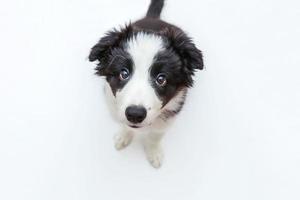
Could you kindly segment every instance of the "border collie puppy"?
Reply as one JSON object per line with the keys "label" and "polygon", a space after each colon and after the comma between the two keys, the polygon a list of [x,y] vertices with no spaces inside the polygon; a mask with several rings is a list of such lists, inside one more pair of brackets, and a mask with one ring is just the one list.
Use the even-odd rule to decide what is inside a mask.
{"label": "border collie puppy", "polygon": [[167,128],[182,108],[187,94],[187,90],[193,85],[193,77],[195,70],[203,70],[203,65],[202,52],[196,48],[190,37],[179,28],[160,19],[160,14],[164,4],[164,0],[152,0],[146,15],[144,18],[126,26],[120,30],[114,29],[108,32],[91,50],[89,57],[90,62],[98,61],[95,73],[106,78],[105,92],[109,106],[114,117],[122,126],[120,133],[115,136],[115,146],[117,150],[121,150],[130,144],[135,133],[143,134],[144,138],[144,147],[147,158],[153,167],[158,168],[162,165],[163,153],[160,142]]}

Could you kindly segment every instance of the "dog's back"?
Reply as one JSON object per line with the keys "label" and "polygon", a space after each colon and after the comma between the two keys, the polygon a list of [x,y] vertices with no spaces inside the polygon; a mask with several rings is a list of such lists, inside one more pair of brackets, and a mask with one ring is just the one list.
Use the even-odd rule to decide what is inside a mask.
{"label": "dog's back", "polygon": [[164,6],[164,0],[151,0],[151,2],[146,15],[143,19],[137,21],[133,24],[133,28],[137,30],[141,30],[148,31],[158,32],[162,31],[168,27],[171,28],[178,30],[180,30],[179,28],[160,19],[160,16]]}

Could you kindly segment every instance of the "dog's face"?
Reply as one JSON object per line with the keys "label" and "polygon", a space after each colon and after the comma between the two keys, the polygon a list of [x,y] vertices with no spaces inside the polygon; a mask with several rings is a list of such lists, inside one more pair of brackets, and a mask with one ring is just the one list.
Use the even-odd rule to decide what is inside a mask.
{"label": "dog's face", "polygon": [[120,121],[134,128],[138,128],[150,125],[159,117],[178,112],[182,107],[185,95],[186,88],[192,86],[194,70],[203,68],[202,57],[201,53],[183,32],[170,29],[160,33],[156,33],[133,31],[131,25],[119,31],[115,30],[110,32],[104,37],[93,47],[89,57],[90,61],[94,61],[98,60],[99,64],[96,69],[98,74],[106,77],[106,80],[110,86],[113,95],[118,117]]}

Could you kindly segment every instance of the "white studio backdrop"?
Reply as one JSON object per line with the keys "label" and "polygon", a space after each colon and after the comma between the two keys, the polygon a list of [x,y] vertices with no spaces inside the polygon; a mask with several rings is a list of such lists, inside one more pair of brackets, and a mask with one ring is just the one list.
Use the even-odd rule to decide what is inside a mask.
{"label": "white studio backdrop", "polygon": [[135,141],[130,147],[121,152],[114,151],[112,139],[118,128],[109,115],[102,93],[103,80],[93,74],[94,64],[87,62],[88,51],[107,30],[137,19],[145,14],[149,0],[78,0],[74,1],[58,0],[0,0],[0,200],[94,200],[98,199],[113,200],[123,199],[138,200],[168,199],[211,200],[227,199],[232,200],[300,200],[300,194],[300,55],[300,2],[296,0],[254,0],[250,1],[230,0],[225,1],[205,0],[168,0],[163,14],[163,18],[183,28],[193,37],[197,45],[204,53],[206,70],[197,73],[196,84],[190,94],[183,111],[163,141],[165,152],[165,161],[161,170],[154,170],[146,161],[140,143]]}

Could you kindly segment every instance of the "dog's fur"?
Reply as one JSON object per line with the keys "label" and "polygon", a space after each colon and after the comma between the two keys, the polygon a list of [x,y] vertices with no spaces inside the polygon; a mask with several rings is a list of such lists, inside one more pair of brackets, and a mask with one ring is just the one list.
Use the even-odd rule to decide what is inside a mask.
{"label": "dog's fur", "polygon": [[202,52],[196,48],[192,41],[180,28],[165,22],[160,19],[160,14],[164,4],[164,0],[152,0],[147,13],[146,17],[119,30],[115,29],[107,33],[92,49],[89,56],[89,61],[100,61],[96,68],[96,74],[106,77],[106,83],[105,92],[114,118],[122,124],[122,130],[115,138],[115,147],[119,150],[124,148],[129,145],[135,132],[146,135],[144,143],[145,151],[148,159],[152,165],[157,168],[161,166],[163,156],[160,141],[167,128],[183,107],[188,88],[193,85],[193,79],[194,71],[203,69]]}

